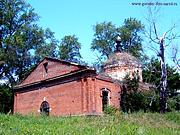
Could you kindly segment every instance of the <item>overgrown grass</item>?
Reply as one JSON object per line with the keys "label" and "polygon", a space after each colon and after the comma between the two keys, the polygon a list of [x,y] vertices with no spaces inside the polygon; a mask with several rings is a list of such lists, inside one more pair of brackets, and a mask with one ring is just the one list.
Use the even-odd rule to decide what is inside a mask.
{"label": "overgrown grass", "polygon": [[30,115],[28,116],[14,115],[10,115],[0,114],[0,135],[180,135],[180,113],[176,112],[163,114],[154,113],[147,113],[137,112],[139,113],[127,114],[118,114],[114,116],[104,115],[106,116],[94,116],[62,117],[38,117]]}

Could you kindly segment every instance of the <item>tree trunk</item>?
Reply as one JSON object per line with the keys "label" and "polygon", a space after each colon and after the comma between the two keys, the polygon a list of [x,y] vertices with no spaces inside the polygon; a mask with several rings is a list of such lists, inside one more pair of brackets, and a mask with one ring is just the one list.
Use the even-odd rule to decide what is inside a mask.
{"label": "tree trunk", "polygon": [[161,69],[161,73],[160,88],[160,111],[161,113],[165,113],[167,108],[167,74],[165,61],[164,56],[164,41],[163,37],[160,41],[160,53],[159,57],[160,55]]}

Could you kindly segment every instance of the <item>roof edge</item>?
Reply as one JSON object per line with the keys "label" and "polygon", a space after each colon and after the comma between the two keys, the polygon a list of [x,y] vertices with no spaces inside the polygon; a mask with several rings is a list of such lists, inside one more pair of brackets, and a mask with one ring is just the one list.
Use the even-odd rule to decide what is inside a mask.
{"label": "roof edge", "polygon": [[93,69],[94,71],[94,69],[88,66],[77,64],[79,63],[70,62],[63,60],[62,60],[55,58],[45,56],[42,60],[34,65],[34,66],[30,71],[18,84],[19,86],[22,82],[23,84],[23,82],[31,73],[32,72],[38,67],[38,64],[39,66],[41,62],[42,63],[45,59],[50,60],[57,61],[55,62],[60,62],[72,65],[77,66],[84,69]]}
{"label": "roof edge", "polygon": [[94,71],[96,74],[96,70],[90,69],[84,69],[77,71],[73,72],[58,76],[51,78],[46,79],[39,81],[28,84],[22,85],[17,85],[13,87],[14,90],[18,90],[19,89],[24,88],[38,84],[43,83],[41,82],[46,82],[58,79],[65,77],[66,77],[80,73],[87,71]]}

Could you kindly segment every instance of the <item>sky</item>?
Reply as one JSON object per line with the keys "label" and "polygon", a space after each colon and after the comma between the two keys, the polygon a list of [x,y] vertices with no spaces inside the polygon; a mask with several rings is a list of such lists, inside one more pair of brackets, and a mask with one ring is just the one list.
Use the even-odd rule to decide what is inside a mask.
{"label": "sky", "polygon": [[[93,30],[93,26],[104,21],[108,22],[110,21],[117,26],[121,26],[126,18],[132,17],[142,21],[141,22],[146,26],[147,22],[145,18],[147,17],[148,13],[147,6],[148,0],[26,0],[34,8],[36,13],[40,16],[40,21],[39,19],[38,24],[44,28],[49,28],[55,33],[55,37],[60,41],[64,36],[71,35],[75,35],[78,37],[78,41],[82,44],[81,54],[84,60],[90,64],[96,61],[98,53],[96,52],[91,52],[90,48],[92,41],[94,32]],[[175,22],[177,25],[176,33],[180,27],[178,26],[180,21],[180,0],[152,0],[153,6],[157,3],[170,3],[174,5],[164,5],[159,6],[161,11],[158,19],[158,23],[159,34],[162,35],[164,31],[167,31]],[[145,52],[149,55],[153,55],[153,52],[147,51]],[[133,3],[139,3],[139,5],[133,5]],[[145,49],[147,49],[145,41],[144,43]],[[173,44],[177,44],[178,40]],[[167,55],[171,55],[169,51]]]}

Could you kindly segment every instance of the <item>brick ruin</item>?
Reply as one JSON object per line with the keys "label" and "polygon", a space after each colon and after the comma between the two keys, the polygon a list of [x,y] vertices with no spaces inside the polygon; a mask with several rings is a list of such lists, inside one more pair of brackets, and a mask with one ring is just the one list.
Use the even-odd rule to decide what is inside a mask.
{"label": "brick ruin", "polygon": [[90,68],[72,63],[45,57],[35,68],[20,84],[14,87],[14,113],[26,114],[33,113],[37,115],[44,113],[48,115],[54,115],[58,116],[67,115],[100,115],[103,113],[103,109],[105,105],[111,105],[117,107],[115,108],[120,108],[120,98],[121,86],[111,78],[106,78],[101,76],[97,74],[95,70]]}
{"label": "brick ruin", "polygon": [[120,109],[120,105],[122,88],[122,82],[124,78],[127,74],[132,78],[134,71],[138,74],[140,82],[140,86],[143,89],[148,89],[148,86],[144,85],[142,81],[142,67],[140,61],[136,58],[128,53],[122,52],[118,49],[120,46],[120,42],[116,40],[117,44],[115,53],[111,55],[109,59],[103,64],[103,73],[97,74],[95,69],[73,63],[52,58],[45,57],[31,72],[29,75],[16,86],[14,88],[14,113],[19,113],[25,115],[31,113],[38,115],[42,114],[51,115],[61,116],[74,115],[99,115],[103,114],[104,108],[105,106],[110,105]]}

